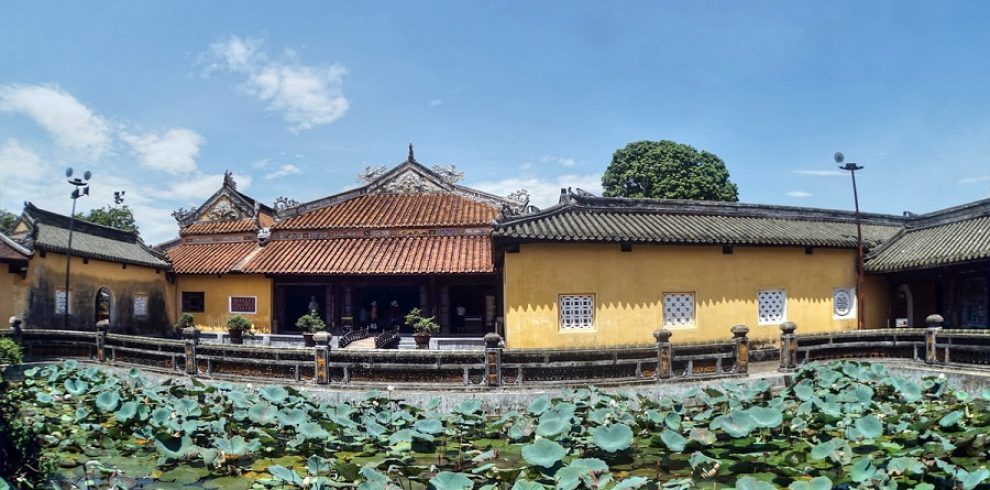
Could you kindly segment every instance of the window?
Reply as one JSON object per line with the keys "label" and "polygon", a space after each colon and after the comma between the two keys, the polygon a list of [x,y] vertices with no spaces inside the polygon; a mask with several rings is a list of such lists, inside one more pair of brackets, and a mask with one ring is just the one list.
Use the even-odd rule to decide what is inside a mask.
{"label": "window", "polygon": [[65,289],[57,289],[55,293],[55,315],[65,315],[68,307],[69,314],[71,314],[71,293],[67,294]]}
{"label": "window", "polygon": [[148,295],[146,294],[141,293],[133,295],[133,317],[146,317],[148,313]]}
{"label": "window", "polygon": [[855,310],[856,294],[854,288],[835,288],[833,292],[833,309],[834,319],[847,319],[855,316]]}
{"label": "window", "polygon": [[560,324],[560,328],[564,330],[585,329],[590,329],[594,328],[594,295],[559,295]]}
{"label": "window", "polygon": [[664,308],[663,313],[664,327],[689,327],[694,325],[694,293],[664,293],[663,298],[663,304]]}
{"label": "window", "polygon": [[205,292],[182,292],[182,312],[204,312],[205,296]]}
{"label": "window", "polygon": [[250,296],[231,296],[229,299],[229,313],[250,314],[256,314],[256,297]]}
{"label": "window", "polygon": [[786,291],[782,289],[775,289],[771,290],[762,290],[758,291],[758,323],[762,325],[775,324],[779,324],[786,321]]}

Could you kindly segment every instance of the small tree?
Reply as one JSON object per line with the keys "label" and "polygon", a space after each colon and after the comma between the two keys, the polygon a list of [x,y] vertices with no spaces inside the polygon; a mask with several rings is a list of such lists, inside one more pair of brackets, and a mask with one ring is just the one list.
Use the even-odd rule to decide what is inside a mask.
{"label": "small tree", "polygon": [[10,233],[13,229],[14,225],[18,218],[18,216],[6,210],[0,209],[0,233]]}
{"label": "small tree", "polygon": [[420,308],[413,308],[405,317],[405,324],[412,327],[417,335],[425,336],[429,336],[435,333],[439,330],[439,326],[435,321],[435,317],[423,317]]}
{"label": "small tree", "polygon": [[609,197],[651,198],[728,201],[733,202],[738,201],[738,190],[736,185],[729,180],[729,173],[724,163],[717,155],[704,151],[699,151],[688,145],[665,140],[661,141],[640,141],[631,143],[616,151],[602,178],[603,195]]}
{"label": "small tree", "polygon": [[139,232],[132,211],[127,205],[117,206],[106,205],[107,206],[90,210],[88,214],[78,213],[75,217],[99,224],[127,231]]}
{"label": "small tree", "polygon": [[324,331],[326,328],[326,323],[319,317],[311,314],[307,314],[300,317],[295,324],[297,328],[305,332],[314,333],[320,331]]}
{"label": "small tree", "polygon": [[240,315],[232,315],[227,321],[227,326],[230,330],[249,331],[253,328],[252,324],[249,320],[244,317]]}

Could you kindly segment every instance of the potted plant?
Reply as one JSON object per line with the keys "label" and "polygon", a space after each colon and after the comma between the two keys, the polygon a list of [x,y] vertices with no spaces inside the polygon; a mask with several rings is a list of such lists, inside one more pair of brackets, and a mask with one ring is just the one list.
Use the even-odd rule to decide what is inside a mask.
{"label": "potted plant", "polygon": [[326,324],[320,317],[312,313],[301,316],[295,324],[303,333],[304,341],[306,347],[315,347],[314,334],[317,332],[326,330]]}
{"label": "potted plant", "polygon": [[246,330],[250,336],[250,332],[253,326],[249,320],[240,315],[232,315],[227,321],[227,325],[231,343],[234,344],[243,344],[243,335]]}
{"label": "potted plant", "polygon": [[194,326],[194,318],[192,314],[188,313],[182,313],[175,324],[173,325],[168,334],[170,338],[176,339],[181,338],[183,329]]}
{"label": "potted plant", "polygon": [[414,338],[418,348],[428,348],[431,336],[439,330],[439,326],[435,321],[435,317],[423,317],[419,308],[413,308],[405,317],[405,324],[414,328]]}

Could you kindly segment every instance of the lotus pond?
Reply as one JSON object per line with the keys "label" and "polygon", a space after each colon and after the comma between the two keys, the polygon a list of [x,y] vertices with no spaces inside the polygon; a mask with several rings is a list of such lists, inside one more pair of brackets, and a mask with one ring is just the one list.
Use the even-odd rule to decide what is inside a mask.
{"label": "lotus pond", "polygon": [[990,389],[978,397],[950,389],[943,377],[913,381],[890,374],[883,365],[853,362],[809,365],[796,374],[790,387],[774,390],[767,380],[694,389],[677,397],[608,394],[593,388],[563,391],[558,397],[539,397],[519,412],[487,413],[479,400],[467,400],[443,414],[438,399],[424,406],[412,406],[375,391],[355,403],[327,403],[292,387],[266,386],[254,389],[229,383],[204,384],[194,380],[154,380],[135,370],[124,376],[70,362],[27,369],[21,382],[8,384],[2,396],[19,409],[23,424],[34,433],[50,466],[49,484],[57,488],[319,488],[354,487],[361,489],[533,489],[738,488],[742,489],[915,488],[974,489],[990,478],[985,466],[990,452]]}

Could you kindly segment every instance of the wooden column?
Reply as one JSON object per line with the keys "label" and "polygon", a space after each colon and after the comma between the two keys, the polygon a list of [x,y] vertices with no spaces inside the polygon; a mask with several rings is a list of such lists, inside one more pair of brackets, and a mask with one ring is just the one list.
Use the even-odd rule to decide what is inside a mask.
{"label": "wooden column", "polygon": [[449,286],[444,285],[440,287],[440,296],[438,312],[439,322],[441,329],[441,333],[450,333],[450,307]]}
{"label": "wooden column", "polygon": [[328,326],[334,325],[333,306],[333,284],[329,284],[325,286],[324,305],[325,310],[324,317]]}

